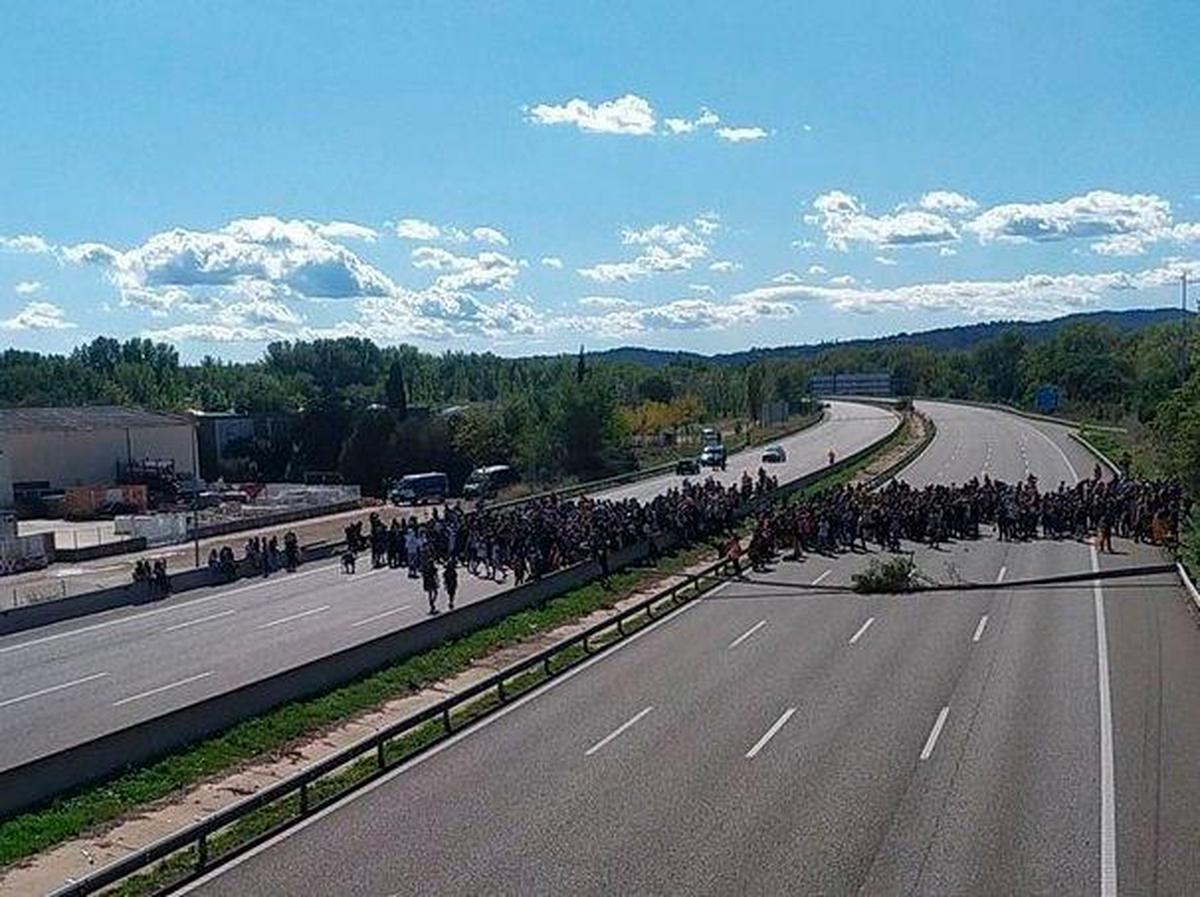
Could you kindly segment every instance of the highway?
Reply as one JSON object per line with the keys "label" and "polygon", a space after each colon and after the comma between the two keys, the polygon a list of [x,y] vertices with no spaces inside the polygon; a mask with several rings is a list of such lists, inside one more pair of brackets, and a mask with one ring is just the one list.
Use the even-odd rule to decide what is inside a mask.
{"label": "highway", "polygon": [[[1173,577],[892,597],[852,596],[811,586],[845,583],[869,558],[814,556],[721,588],[553,682],[187,889],[203,895],[364,894],[1086,894],[1195,894],[1200,880],[1200,762],[1200,634]],[[1090,476],[1094,462],[1061,428],[990,410],[926,403],[939,428],[937,439],[903,476],[914,484],[986,475],[1011,480],[1033,473],[1046,486]],[[987,583],[1161,561],[1153,550],[1118,541],[1118,555],[1100,557],[1079,541],[1001,544],[989,537],[914,553],[919,567],[937,580]]]}
{"label": "highway", "polygon": [[[303,567],[298,572],[185,593],[158,603],[119,609],[0,638],[0,768],[9,768],[396,630],[416,625],[426,619],[427,607],[419,581],[408,579],[403,571],[369,569],[369,561],[361,559],[357,575],[343,575],[335,561]],[[771,467],[784,480],[824,466],[829,448],[844,456],[881,438],[896,425],[893,412],[866,405],[832,403],[826,420],[787,439],[788,463]],[[650,499],[681,481],[669,474],[599,493],[601,497]],[[460,578],[459,604],[470,604],[512,585],[473,577],[464,570]],[[729,482],[759,467],[760,449],[733,455],[721,478]]]}

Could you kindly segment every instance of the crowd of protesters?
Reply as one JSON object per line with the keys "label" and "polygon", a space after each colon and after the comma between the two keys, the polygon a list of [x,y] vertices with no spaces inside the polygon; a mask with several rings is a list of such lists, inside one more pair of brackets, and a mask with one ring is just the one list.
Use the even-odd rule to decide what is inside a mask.
{"label": "crowd of protesters", "polygon": [[1093,537],[1100,552],[1113,552],[1113,535],[1143,542],[1173,546],[1178,540],[1179,524],[1189,510],[1180,484],[1174,481],[1118,479],[1104,480],[1098,466],[1091,478],[1070,486],[1063,482],[1043,492],[1035,475],[1013,484],[983,476],[960,484],[914,487],[898,480],[875,492],[863,486],[839,486],[759,515],[747,553],[756,569],[777,552],[789,552],[794,559],[808,554],[868,550],[871,543],[881,550],[899,551],[903,540],[936,548],[949,541],[980,538],[982,525],[993,526],[997,538],[1007,541]]}
{"label": "crowd of protesters", "polygon": [[730,530],[740,505],[774,490],[778,481],[761,470],[755,478],[745,473],[739,483],[726,486],[710,478],[700,482],[686,481],[646,502],[635,499],[600,499],[586,496],[566,501],[552,495],[504,508],[482,508],[469,514],[460,508],[435,509],[429,518],[396,518],[387,524],[377,512],[370,515],[366,533],[360,521],[346,527],[346,549],[342,556],[342,571],[355,572],[359,552],[370,553],[372,567],[405,570],[409,578],[421,580],[432,613],[436,613],[440,593],[444,588],[451,610],[454,606],[460,568],[477,577],[520,585],[581,561],[595,560],[607,577],[609,554],[644,540],[653,546],[667,533],[689,542]]}

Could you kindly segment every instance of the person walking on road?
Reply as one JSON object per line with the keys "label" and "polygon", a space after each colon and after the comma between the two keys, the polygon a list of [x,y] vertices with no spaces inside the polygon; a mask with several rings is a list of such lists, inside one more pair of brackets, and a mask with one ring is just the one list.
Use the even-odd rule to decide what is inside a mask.
{"label": "person walking on road", "polygon": [[431,553],[426,553],[422,562],[422,576],[423,584],[429,603],[429,613],[434,614],[438,613],[436,605],[439,589],[439,580],[437,568]]}
{"label": "person walking on road", "polygon": [[450,610],[454,610],[458,579],[456,559],[452,556],[447,559],[443,575],[443,580],[448,599],[448,606]]}

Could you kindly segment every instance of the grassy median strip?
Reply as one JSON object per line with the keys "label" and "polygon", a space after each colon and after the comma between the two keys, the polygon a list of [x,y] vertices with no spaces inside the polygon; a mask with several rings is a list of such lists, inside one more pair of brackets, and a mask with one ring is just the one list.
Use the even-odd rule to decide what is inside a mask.
{"label": "grassy median strip", "polygon": [[[611,575],[607,583],[591,582],[537,607],[518,612],[500,622],[410,658],[316,698],[284,705],[263,715],[238,723],[223,733],[107,781],[59,798],[47,806],[0,823],[0,868],[100,828],[129,813],[280,750],[405,695],[458,674],[495,651],[585,617],[632,594],[664,576],[676,573],[714,555],[712,547],[704,542],[662,555],[653,565],[633,567]],[[247,817],[212,839],[209,855],[214,857],[287,818],[290,805],[284,799]],[[188,859],[182,854],[125,883],[134,889],[124,893],[144,893],[155,888],[132,884],[148,877],[160,885],[181,875]],[[805,493],[845,481],[903,437],[904,427],[848,469],[836,472],[810,486]],[[418,727],[388,744],[388,758],[406,755],[440,732],[440,722]],[[538,683],[545,675],[531,670],[505,684],[512,695]],[[366,775],[358,771],[327,777],[321,786],[339,794],[348,783],[343,774]],[[465,707],[452,718],[458,727],[483,712],[483,705]],[[651,621],[647,615],[624,623],[626,631],[633,631]],[[558,669],[575,658],[565,651],[555,664]],[[597,647],[615,638],[615,633],[596,638]],[[177,870],[168,878],[159,877],[162,866]]]}

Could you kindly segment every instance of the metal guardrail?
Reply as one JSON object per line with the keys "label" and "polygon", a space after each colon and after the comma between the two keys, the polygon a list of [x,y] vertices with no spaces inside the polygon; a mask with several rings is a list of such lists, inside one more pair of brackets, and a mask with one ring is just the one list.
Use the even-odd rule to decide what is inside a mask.
{"label": "metal guardrail", "polygon": [[[675,608],[702,595],[726,579],[724,574],[733,561],[723,558],[694,575],[582,631],[392,725],[298,773],[192,825],[53,892],[54,897],[76,897],[93,894],[150,869],[162,861],[177,857],[178,875],[152,888],[151,893],[165,893],[193,880],[309,816],[331,802],[357,790],[561,674],[618,643]],[[398,742],[411,737],[411,748]]]}
{"label": "metal guardrail", "polygon": [[[155,875],[154,867],[167,860],[178,865],[178,874],[139,893],[164,894],[188,883],[304,819],[321,808],[375,780],[507,704],[632,634],[660,616],[655,609],[667,603],[673,608],[704,593],[726,579],[725,574],[734,561],[724,557],[695,574],[616,614],[480,681],[243,800],[57,890],[51,897],[77,897],[94,894],[140,874]],[[741,507],[742,516],[754,513],[795,492],[857,463],[900,434],[906,422],[900,418],[893,429],[884,437],[825,468],[806,474]],[[411,738],[411,746],[396,743]]]}

